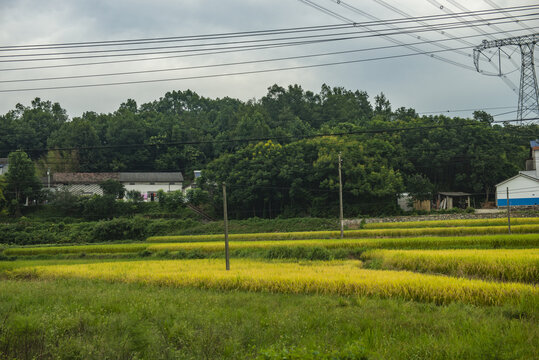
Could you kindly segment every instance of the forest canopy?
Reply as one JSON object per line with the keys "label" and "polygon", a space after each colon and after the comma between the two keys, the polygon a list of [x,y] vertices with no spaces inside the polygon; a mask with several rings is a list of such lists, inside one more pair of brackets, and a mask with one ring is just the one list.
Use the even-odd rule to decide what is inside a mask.
{"label": "forest canopy", "polygon": [[436,191],[466,191],[484,200],[492,195],[495,184],[521,171],[529,154],[529,141],[538,137],[539,125],[496,124],[488,113],[476,110],[472,119],[442,116],[421,116],[412,108],[392,109],[389,99],[380,93],[371,102],[367,93],[323,85],[319,93],[304,90],[298,85],[283,87],[273,84],[262,99],[246,101],[225,97],[213,99],[203,97],[190,90],[168,92],[159,100],[139,105],[130,98],[114,112],[106,114],[88,111],[70,120],[61,105],[37,98],[28,106],[19,105],[0,118],[0,158],[18,149],[26,150],[42,177],[48,168],[53,172],[166,171],[181,171],[189,182],[194,170],[202,170],[201,186],[209,190],[217,204],[220,198],[219,184],[227,182],[232,217],[263,217],[335,214],[338,203],[338,154],[342,156],[345,208],[348,215],[389,213],[395,210],[397,194],[407,191],[414,192],[418,186]]}

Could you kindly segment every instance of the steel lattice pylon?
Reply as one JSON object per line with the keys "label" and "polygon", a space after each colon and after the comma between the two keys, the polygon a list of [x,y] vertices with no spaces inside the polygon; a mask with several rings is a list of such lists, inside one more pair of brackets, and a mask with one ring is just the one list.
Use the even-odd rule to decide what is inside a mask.
{"label": "steel lattice pylon", "polygon": [[[480,72],[479,65],[480,56],[485,49],[498,48],[498,57],[500,72],[500,76],[502,76],[501,69],[501,48],[505,46],[519,46],[521,54],[521,72],[517,116],[517,120],[523,122],[536,120],[539,116],[539,91],[536,74],[534,60],[534,47],[539,39],[539,34],[522,36],[490,41],[485,40],[473,50],[474,54],[474,63],[478,72]],[[491,61],[489,57],[486,58]]]}

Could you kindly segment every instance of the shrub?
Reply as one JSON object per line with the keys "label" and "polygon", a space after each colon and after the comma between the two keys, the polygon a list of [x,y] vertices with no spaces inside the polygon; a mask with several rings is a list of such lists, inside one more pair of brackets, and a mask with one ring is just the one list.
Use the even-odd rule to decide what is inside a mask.
{"label": "shrub", "polygon": [[147,221],[139,217],[134,218],[118,218],[108,221],[100,221],[94,226],[93,235],[93,239],[100,241],[121,240],[125,239],[140,240],[145,238]]}

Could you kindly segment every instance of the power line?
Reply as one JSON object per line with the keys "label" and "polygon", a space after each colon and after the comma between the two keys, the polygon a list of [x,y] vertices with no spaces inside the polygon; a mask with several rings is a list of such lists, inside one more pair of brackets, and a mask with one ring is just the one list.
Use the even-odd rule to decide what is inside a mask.
{"label": "power line", "polygon": [[[372,0],[385,7],[402,15],[406,15],[406,13],[382,0]],[[441,31],[440,33],[445,36],[452,39],[456,40],[461,43],[470,46],[474,46],[474,44],[466,40],[460,39],[448,34],[446,31]],[[515,93],[516,91],[516,86],[510,80],[503,76],[502,79]],[[473,29],[481,34],[491,36],[488,32],[480,28],[472,27]],[[495,25],[489,25],[489,26],[499,32],[503,32],[500,28]],[[497,69],[496,65],[492,62],[489,62],[494,69],[501,71],[501,69]],[[435,0],[428,0],[431,4],[435,5],[439,3]],[[469,53],[463,53],[459,52],[459,54],[469,57],[472,55]],[[470,10],[464,7],[459,10],[469,12]],[[480,20],[485,20],[477,15],[473,17]],[[449,11],[442,7],[447,13]],[[450,14],[454,14],[453,12],[449,12]],[[496,26],[496,28],[493,27]]]}
{"label": "power line", "polygon": [[[68,64],[64,64],[43,66],[35,66],[12,68],[6,68],[0,69],[0,72],[12,71],[31,70],[49,69],[98,65],[104,65],[122,63],[136,62],[158,60],[162,59],[179,58],[211,55],[235,52],[234,53],[240,52],[261,50],[265,50],[283,47],[307,45],[311,45],[320,42],[316,41],[310,41],[308,42],[299,42],[283,44],[273,45],[268,44],[264,45],[230,47],[225,50],[206,52],[200,52],[192,54],[188,54],[152,57],[139,59],[133,59],[106,61]],[[368,48],[365,50],[378,50],[402,47],[402,45],[390,45],[388,46],[384,46]],[[418,45],[429,44],[435,41],[420,41],[422,42],[411,43],[407,45]],[[470,38],[474,38],[481,35],[469,35],[460,37],[461,39]],[[158,52],[161,53],[183,53],[183,51],[168,51],[166,52]],[[340,40],[347,40],[356,39],[356,37],[337,39]],[[442,42],[450,40],[448,39],[444,40],[436,40]],[[323,40],[321,42],[325,42],[328,40]],[[352,50],[353,52],[357,50]]]}
{"label": "power line", "polygon": [[[266,73],[321,67],[328,66],[342,65],[356,63],[385,60],[399,58],[421,55],[427,55],[436,56],[433,54],[455,50],[453,49],[449,50],[425,51],[418,53],[418,52],[406,54],[385,56],[373,58],[352,60],[340,61],[318,64],[293,66],[269,69],[244,71],[215,74],[189,76],[176,78],[158,79],[127,81],[123,81],[108,83],[87,84],[41,87],[29,88],[7,89],[0,90],[0,93],[22,92],[31,91],[56,90],[64,89],[87,88],[109,86],[126,85],[148,83],[152,83],[201,79],[227,77],[231,76]],[[464,50],[464,47],[459,48]]]}
{"label": "power line", "polygon": [[[507,78],[507,74],[503,75],[501,73],[501,68],[498,68],[494,62],[489,61],[490,66],[498,70],[498,74],[494,76],[499,76],[502,80],[513,92],[518,93],[517,88],[518,88],[511,80]],[[441,5],[438,1],[434,0],[427,0],[433,5],[441,9],[448,14],[454,14],[454,12]],[[482,29],[474,28],[473,30],[486,36],[490,38],[494,38],[492,35]],[[468,9],[463,6],[452,0],[447,0],[451,3],[456,6],[462,11],[467,11],[462,9]],[[493,24],[492,23],[491,27],[501,33],[507,33],[501,30],[497,25]],[[516,64],[512,58],[508,54],[508,57],[518,71],[518,64]],[[476,15],[474,17],[479,19],[483,19],[480,16]]]}
{"label": "power line", "polygon": [[464,17],[479,14],[485,15],[488,14],[498,13],[502,10],[509,14],[509,11],[523,11],[536,9],[537,5],[523,5],[525,6],[508,7],[501,9],[496,9],[472,11],[465,11],[461,13],[446,15],[431,15],[415,17],[402,18],[379,20],[360,23],[351,22],[346,24],[337,24],[303,27],[284,28],[236,32],[179,36],[148,38],[113,40],[109,40],[82,42],[59,43],[16,45],[0,46],[0,51],[23,50],[34,50],[33,48],[76,47],[105,46],[114,46],[129,45],[134,43],[147,42],[161,42],[208,39],[269,35],[296,32],[319,31],[352,26],[356,27],[360,25],[381,25],[389,23],[397,23],[416,22],[420,19],[427,20],[440,20],[445,18]]}
{"label": "power line", "polygon": [[[442,29],[451,29],[475,26],[487,26],[487,23],[483,23],[475,24],[472,22],[463,25],[459,22],[454,22],[432,26],[433,27],[416,26],[401,28],[393,26],[391,29],[385,29],[373,31],[369,29],[365,31],[357,31],[334,34],[308,35],[282,38],[272,39],[260,39],[219,43],[210,43],[183,45],[168,46],[148,48],[130,49],[116,49],[97,51],[72,52],[58,53],[26,54],[22,54],[0,55],[0,58],[12,58],[7,60],[0,60],[3,63],[9,62],[34,61],[51,61],[93,58],[127,56],[136,56],[151,55],[165,52],[148,52],[148,50],[173,49],[184,48],[204,48],[200,49],[189,49],[184,52],[213,50],[207,46],[218,46],[240,44],[249,44],[266,42],[271,41],[282,41],[268,45],[272,45],[287,44],[282,42],[284,40],[300,40],[311,39],[311,41],[321,41],[325,38],[336,35],[340,36],[356,34],[356,36],[351,38],[364,38],[402,34],[406,34],[429,31],[436,31]],[[74,55],[93,53],[107,53],[99,55],[87,55],[63,57],[31,58],[31,60],[25,57],[49,56]],[[505,17],[504,18],[492,19],[492,21],[497,20],[501,23],[512,22]],[[129,51],[145,51],[147,52],[133,53],[109,54],[112,52],[126,52]],[[24,57],[24,59],[11,59],[14,57]],[[332,41],[341,40],[341,38],[327,40]],[[534,16],[539,14],[528,14],[527,16]]]}
{"label": "power line", "polygon": [[[148,83],[152,83],[189,80],[224,77],[251,74],[268,73],[281,71],[314,68],[326,66],[342,65],[347,64],[382,60],[421,55],[418,53],[413,53],[411,54],[397,55],[365,59],[341,61],[321,64],[305,65],[292,66],[280,68],[257,70],[243,71],[217,74],[199,75],[182,77],[178,78],[159,79],[124,81],[109,83],[71,85],[29,88],[9,89],[4,89],[0,90],[0,93],[20,92],[31,91],[56,90],[64,89],[85,88],[108,86],[126,85]],[[447,50],[440,50],[434,52],[442,52]],[[425,52],[423,54],[434,53],[432,52]]]}
{"label": "power line", "polygon": [[[387,46],[384,46],[360,49],[349,50],[312,54],[265,59],[236,62],[216,64],[203,65],[180,67],[160,69],[131,71],[125,72],[105,73],[81,75],[60,76],[54,77],[38,78],[22,79],[0,80],[0,83],[7,83],[28,82],[41,81],[62,80],[100,77],[138,74],[164,72],[200,69],[239,65],[254,64],[259,63],[279,61],[300,59],[325,56],[337,55],[378,50],[382,50],[401,47],[401,45],[391,45]],[[430,40],[407,44],[410,45],[422,45],[435,42],[434,40]],[[462,38],[476,37],[479,35],[470,35]],[[452,39],[447,39],[439,41],[449,41]],[[450,47],[445,50],[452,50]]]}
{"label": "power line", "polygon": [[[333,12],[309,0],[297,0],[303,3],[327,14],[338,18],[341,20],[347,20],[347,18]],[[350,10],[355,12],[372,20],[379,20],[378,18],[371,15],[353,6],[347,4],[339,0],[338,4],[343,6]],[[438,56],[431,56],[436,59],[468,70],[472,69],[471,67],[461,63]],[[402,45],[402,42],[391,37],[386,35],[381,35],[386,39],[391,42]],[[421,50],[413,46],[405,46],[408,48],[416,52],[420,53]]]}
{"label": "power line", "polygon": [[[348,4],[341,0],[331,0],[333,1],[349,10],[375,21],[380,19],[368,13],[353,6]],[[332,16],[339,18],[341,20],[345,19],[349,20],[349,19],[340,15],[335,16],[335,13],[317,4],[310,0],[297,0],[303,3]],[[444,57],[435,55],[430,57],[432,57],[438,60],[469,70],[473,70],[473,67]],[[402,44],[402,42],[391,37],[386,35],[387,36],[381,35],[389,41]],[[417,52],[421,52],[421,50],[413,46],[407,46],[407,48]]]}
{"label": "power line", "polygon": [[447,113],[458,112],[480,111],[489,110],[503,109],[516,108],[513,106],[499,106],[497,107],[488,107],[465,109],[445,110],[432,111],[422,112],[418,112],[418,114],[437,114],[447,112]]}

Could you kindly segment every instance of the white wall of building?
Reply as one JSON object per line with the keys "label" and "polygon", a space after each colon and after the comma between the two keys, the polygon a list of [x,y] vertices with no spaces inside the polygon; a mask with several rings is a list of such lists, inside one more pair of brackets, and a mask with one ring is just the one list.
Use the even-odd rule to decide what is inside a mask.
{"label": "white wall of building", "polygon": [[507,195],[506,197],[507,189],[509,187],[509,196],[511,205],[513,205],[513,200],[516,200],[515,205],[525,205],[518,202],[524,202],[525,199],[537,199],[539,202],[539,182],[522,175],[520,175],[503,183],[498,185],[496,189],[496,202],[498,206],[506,206]]}
{"label": "white wall of building", "polygon": [[123,183],[127,191],[135,190],[140,192],[142,194],[150,192],[157,192],[158,190],[162,190],[166,192],[174,191],[178,190],[182,190],[182,183],[178,182],[173,184],[166,182],[168,183],[156,183],[152,184],[148,183]]}
{"label": "white wall of building", "polygon": [[[156,193],[160,190],[167,192],[179,190],[182,190],[182,182],[177,182],[173,184],[167,182],[165,183],[141,183],[137,182],[133,184],[131,183],[123,183],[127,191],[134,190],[139,191],[143,195],[150,193]],[[73,184],[69,185],[58,185],[57,189],[66,188],[71,192],[78,195],[103,195],[103,192],[99,185],[100,184]],[[147,197],[148,199],[151,197]]]}
{"label": "white wall of building", "polygon": [[66,188],[72,193],[78,195],[103,195],[103,191],[102,190],[99,186],[98,184],[72,184],[70,185],[59,185],[58,184],[57,189],[66,189]]}

